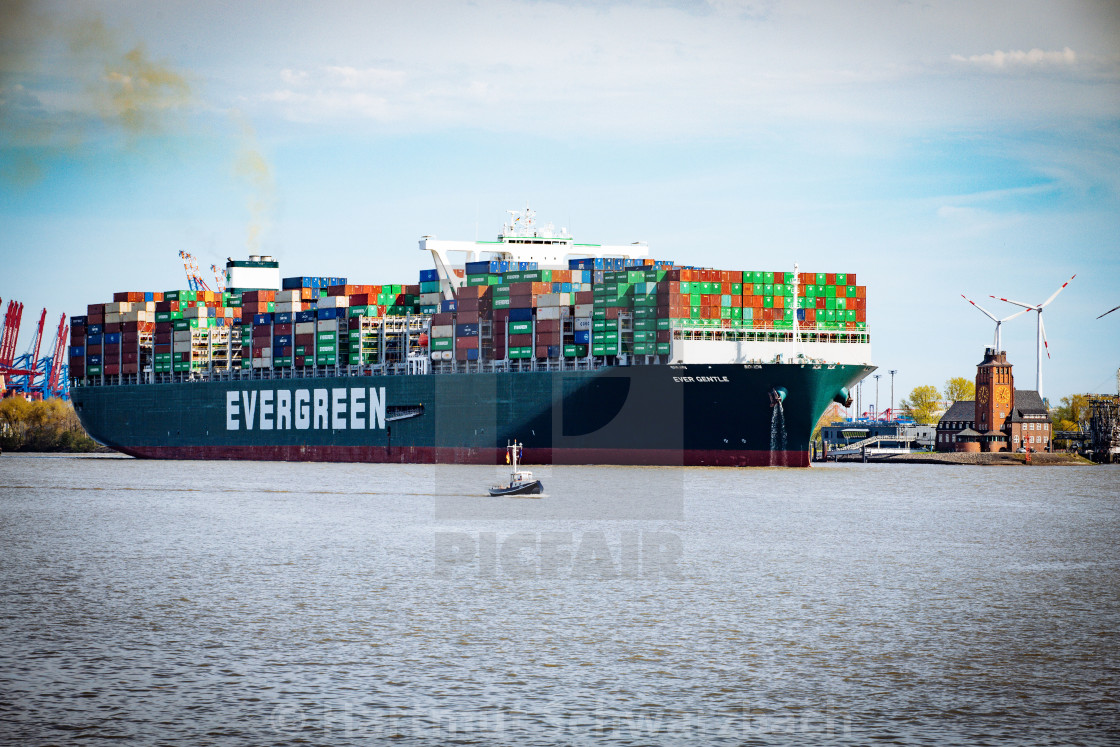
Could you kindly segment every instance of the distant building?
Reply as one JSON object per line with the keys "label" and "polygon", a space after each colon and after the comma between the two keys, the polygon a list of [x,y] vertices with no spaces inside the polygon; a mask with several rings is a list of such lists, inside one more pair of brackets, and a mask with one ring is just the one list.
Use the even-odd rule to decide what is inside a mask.
{"label": "distant building", "polygon": [[992,452],[1017,450],[1022,447],[1037,451],[1050,450],[1052,439],[1052,425],[1048,410],[1037,392],[1029,390],[1015,390],[1011,365],[1005,352],[987,348],[982,362],[977,367],[975,386],[976,401],[955,401],[938,422],[935,447],[937,451]]}
{"label": "distant building", "polygon": [[919,449],[930,449],[934,446],[935,428],[931,425],[923,425],[911,422],[860,420],[834,421],[826,426],[821,426],[821,439],[828,451],[843,447],[864,439],[878,436],[884,439],[878,446],[885,447],[907,447]]}

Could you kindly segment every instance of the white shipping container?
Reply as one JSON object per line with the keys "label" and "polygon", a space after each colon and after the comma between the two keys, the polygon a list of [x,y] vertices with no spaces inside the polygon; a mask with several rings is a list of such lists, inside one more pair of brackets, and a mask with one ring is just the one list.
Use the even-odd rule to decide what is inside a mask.
{"label": "white shipping container", "polygon": [[592,326],[590,317],[582,318],[577,313],[577,317],[574,321],[573,327],[575,331],[580,331],[591,330]]}
{"label": "white shipping container", "polygon": [[560,304],[560,294],[558,293],[539,294],[536,299],[536,307],[539,309],[549,307],[558,307]]}
{"label": "white shipping container", "polygon": [[430,336],[433,338],[441,338],[454,337],[454,325],[438,325],[430,327]]}
{"label": "white shipping container", "polygon": [[191,339],[191,334],[192,330],[177,330],[173,331],[173,342],[179,342],[184,341],[189,342]]}
{"label": "white shipping container", "polygon": [[111,302],[104,305],[104,310],[106,314],[111,312],[116,313],[121,313],[132,310],[132,303],[128,302]]}
{"label": "white shipping container", "polygon": [[154,312],[150,312],[146,310],[141,309],[123,313],[121,316],[121,322],[149,322],[154,321]]}
{"label": "white shipping container", "polygon": [[429,306],[438,305],[442,298],[442,294],[438,293],[430,293],[420,294],[419,299],[420,306]]}
{"label": "white shipping container", "polygon": [[284,290],[276,293],[275,300],[277,306],[282,303],[295,303],[301,300],[301,290]]}
{"label": "white shipping container", "polygon": [[593,316],[594,306],[593,304],[583,304],[581,305],[575,305],[573,315],[578,318],[585,318],[589,319]]}
{"label": "white shipping container", "polygon": [[441,355],[443,361],[448,361],[452,360],[453,356],[453,351],[438,351]]}
{"label": "white shipping container", "polygon": [[318,299],[318,308],[345,308],[349,307],[349,298],[346,296],[327,296]]}
{"label": "white shipping container", "polygon": [[334,332],[338,331],[338,320],[317,320],[316,325],[317,332]]}
{"label": "white shipping container", "polygon": [[275,305],[275,309],[277,313],[296,313],[304,310],[302,302],[298,301],[292,302],[277,302]]}
{"label": "white shipping container", "polygon": [[316,332],[316,322],[297,322],[294,326],[295,334],[312,334]]}
{"label": "white shipping container", "polygon": [[120,313],[116,312],[106,312],[104,315],[104,324],[116,324],[120,323],[121,319]]}
{"label": "white shipping container", "polygon": [[188,308],[182,310],[182,316],[184,319],[197,318],[209,318],[210,314],[210,309],[205,306],[196,306]]}
{"label": "white shipping container", "polygon": [[559,306],[551,306],[542,308],[538,307],[536,311],[536,318],[539,320],[556,320],[560,319],[560,312],[561,310]]}

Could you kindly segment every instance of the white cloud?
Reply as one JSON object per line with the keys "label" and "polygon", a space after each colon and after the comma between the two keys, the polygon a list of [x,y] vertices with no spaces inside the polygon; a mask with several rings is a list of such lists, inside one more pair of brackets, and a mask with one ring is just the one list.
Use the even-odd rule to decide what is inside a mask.
{"label": "white cloud", "polygon": [[1034,48],[1028,51],[1014,50],[1006,52],[999,50],[989,53],[967,56],[955,54],[951,57],[952,61],[1001,70],[1021,68],[1035,68],[1072,67],[1078,63],[1078,55],[1068,46],[1059,51],[1050,51]]}
{"label": "white cloud", "polygon": [[406,77],[403,71],[373,68],[361,69],[346,66],[330,66],[325,68],[327,84],[349,88],[398,88],[404,84]]}

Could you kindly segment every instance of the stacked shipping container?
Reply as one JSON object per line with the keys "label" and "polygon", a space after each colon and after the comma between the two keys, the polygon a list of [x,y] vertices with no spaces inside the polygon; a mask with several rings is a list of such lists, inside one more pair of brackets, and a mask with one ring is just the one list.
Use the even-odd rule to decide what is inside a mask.
{"label": "stacked shipping container", "polygon": [[529,263],[487,262],[467,263],[464,286],[454,290],[432,270],[422,271],[417,285],[351,285],[347,279],[305,276],[282,279],[282,289],[221,293],[188,290],[115,294],[112,303],[89,305],[86,316],[71,319],[70,375],[78,379],[153,371],[158,374],[237,368],[298,368],[374,365],[423,355],[437,362],[669,355],[673,329],[793,330],[794,320],[805,333],[866,329],[866,290],[851,273],[801,273],[795,281],[791,273],[675,267],[669,262],[590,259],[572,260],[567,270],[541,270]]}

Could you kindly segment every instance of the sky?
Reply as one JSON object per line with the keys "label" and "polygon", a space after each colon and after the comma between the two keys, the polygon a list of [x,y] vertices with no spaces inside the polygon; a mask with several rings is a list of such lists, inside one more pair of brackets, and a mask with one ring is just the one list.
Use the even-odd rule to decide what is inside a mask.
{"label": "sky", "polygon": [[[202,268],[252,253],[273,254],[285,275],[334,275],[360,283],[412,282],[432,261],[417,249],[422,234],[447,239],[494,238],[509,210],[531,205],[541,221],[568,228],[578,241],[613,244],[646,241],[653,257],[715,268],[855,273],[868,290],[868,317],[883,409],[889,406],[891,369],[896,403],[915,387],[973,375],[995,328],[961,293],[1002,317],[1016,311],[990,295],[1039,304],[1073,275],[1077,276],[1043,313],[1051,357],[1043,362],[1044,394],[1054,402],[1072,393],[1114,391],[1120,359],[1120,311],[1096,320],[1120,300],[1120,4],[1101,2],[785,2],[781,0],[409,2],[0,2],[0,298],[26,304],[19,352],[25,352],[41,309],[48,308],[48,328],[119,291],[185,288],[179,250],[191,251]],[[1035,386],[1036,313],[1005,323],[1002,337],[1021,389]]]}

